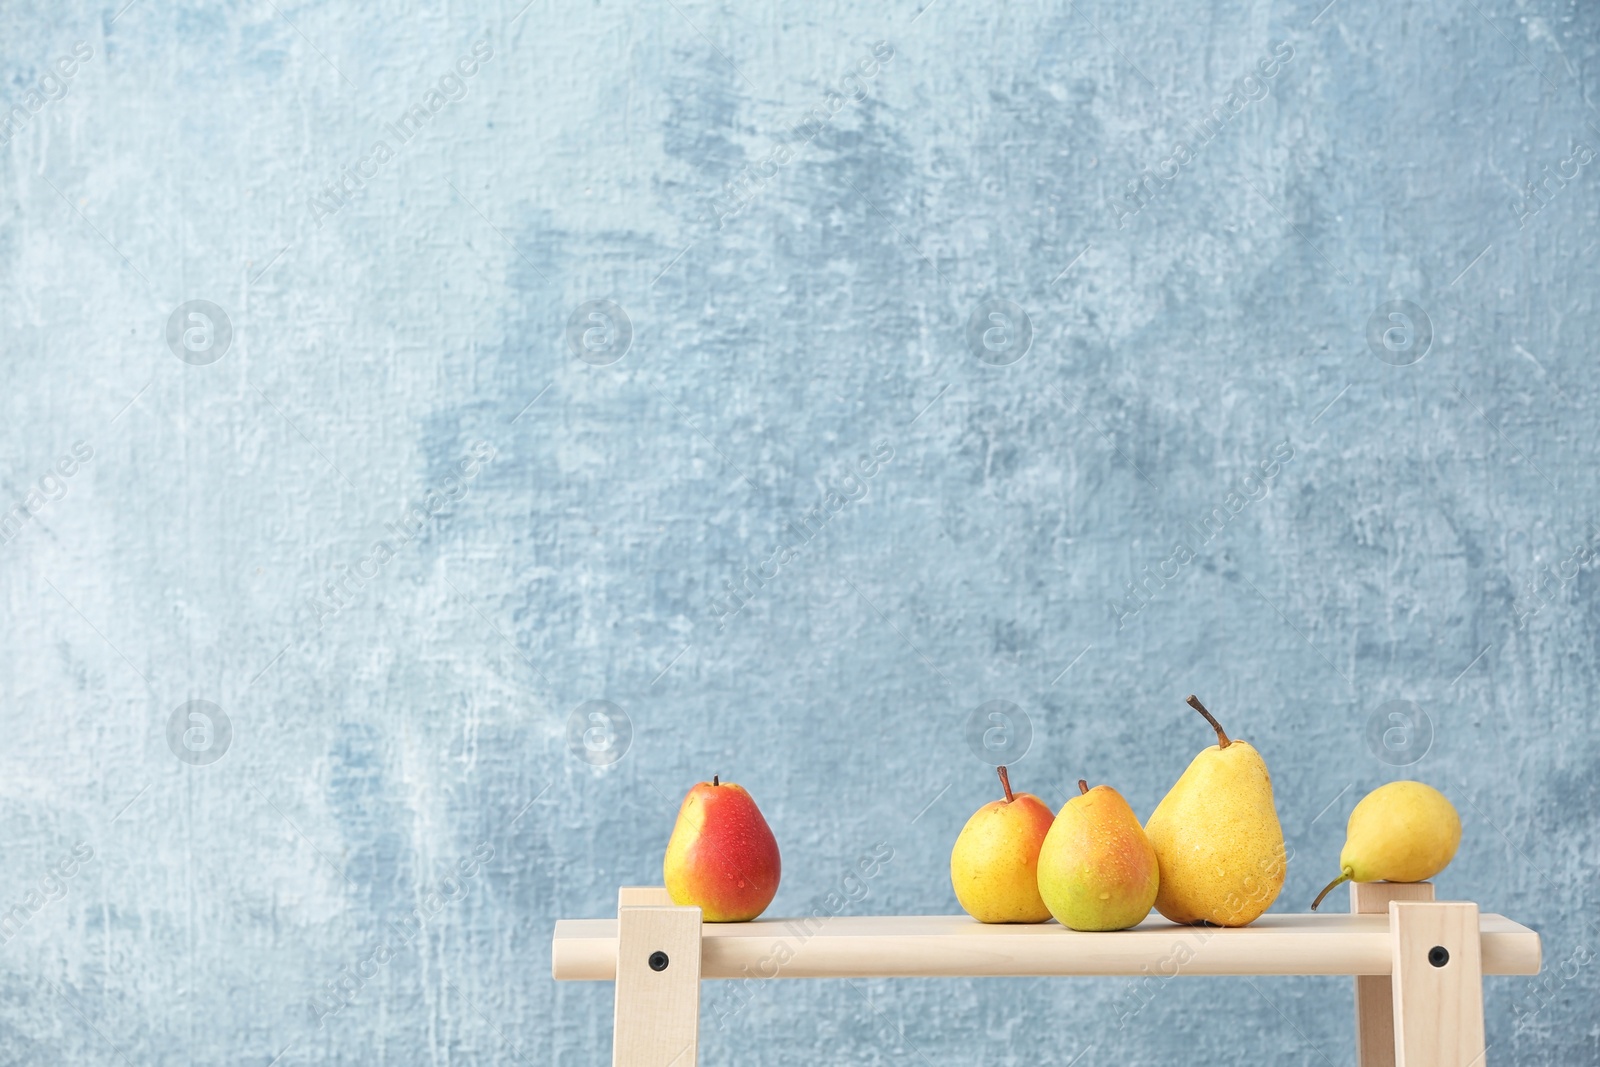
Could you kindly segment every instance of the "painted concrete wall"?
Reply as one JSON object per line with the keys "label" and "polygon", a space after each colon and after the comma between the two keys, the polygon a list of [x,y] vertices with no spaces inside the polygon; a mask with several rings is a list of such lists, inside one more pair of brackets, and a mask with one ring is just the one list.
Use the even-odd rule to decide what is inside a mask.
{"label": "painted concrete wall", "polygon": [[[1546,981],[1489,980],[1488,1031],[1495,1063],[1600,1063],[1596,1023],[1596,495],[1597,18],[1588,5],[1553,2],[1023,5],[452,4],[8,3],[0,12],[0,293],[4,642],[0,649],[0,907],[0,1053],[7,1064],[592,1064],[609,1060],[610,989],[549,979],[551,922],[608,912],[619,884],[655,882],[679,796],[713,772],[750,787],[780,837],[787,874],[773,913],[805,909],[879,845],[894,856],[847,904],[851,912],[951,912],[947,851],[966,815],[993,795],[990,702],[1014,705],[1001,744],[1019,785],[1057,803],[1078,776],[1115,784],[1145,816],[1209,735],[1182,701],[1194,691],[1267,757],[1293,859],[1279,909],[1302,910],[1335,868],[1346,813],[1365,790],[1399,776],[1437,783],[1463,812],[1465,840],[1439,891],[1521,918],[1545,935]],[[1348,982],[1238,980],[793,983],[736,1002],[707,987],[704,1063],[1351,1063]]]}

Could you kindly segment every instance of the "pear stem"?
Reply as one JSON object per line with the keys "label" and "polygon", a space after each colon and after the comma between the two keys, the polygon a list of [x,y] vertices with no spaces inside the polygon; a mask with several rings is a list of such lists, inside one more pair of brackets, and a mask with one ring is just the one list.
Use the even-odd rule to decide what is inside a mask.
{"label": "pear stem", "polygon": [[1324,899],[1334,888],[1353,877],[1353,871],[1351,867],[1344,867],[1341,876],[1330,883],[1320,892],[1311,906],[1311,910],[1315,911]]}
{"label": "pear stem", "polygon": [[719,776],[715,775],[713,777],[713,786],[719,786],[720,784]]}
{"label": "pear stem", "polygon": [[1218,738],[1219,749],[1224,749],[1232,743],[1218,722],[1212,715],[1201,703],[1196,696],[1191,694],[1187,699],[1187,703],[1202,715],[1205,719],[1214,729]]}
{"label": "pear stem", "polygon": [[1087,781],[1079,778],[1078,783],[1080,790],[1080,795],[1086,794],[1089,790]]}
{"label": "pear stem", "polygon": [[997,772],[1002,785],[1007,803],[1013,802],[1014,796],[1009,781],[1007,769],[1004,765],[997,766]]}

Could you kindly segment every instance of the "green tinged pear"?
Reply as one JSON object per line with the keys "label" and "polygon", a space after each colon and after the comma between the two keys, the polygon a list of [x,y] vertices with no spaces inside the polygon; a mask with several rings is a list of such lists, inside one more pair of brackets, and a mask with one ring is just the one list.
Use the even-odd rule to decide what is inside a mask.
{"label": "green tinged pear", "polygon": [[1079,780],[1080,795],[1067,801],[1050,827],[1041,847],[1037,865],[1038,891],[1046,907],[1062,926],[1081,931],[1113,931],[1135,926],[1146,918],[1157,895],[1159,873],[1156,856],[1133,810],[1119,793],[1105,784],[1090,789],[1086,780]]}

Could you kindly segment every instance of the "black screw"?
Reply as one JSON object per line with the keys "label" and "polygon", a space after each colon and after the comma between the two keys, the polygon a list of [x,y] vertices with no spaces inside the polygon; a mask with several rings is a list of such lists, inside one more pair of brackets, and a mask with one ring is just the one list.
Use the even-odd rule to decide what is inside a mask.
{"label": "black screw", "polygon": [[669,966],[669,958],[666,953],[658,950],[653,952],[648,959],[648,964],[652,970],[657,972],[664,971]]}
{"label": "black screw", "polygon": [[1448,950],[1442,946],[1433,946],[1428,953],[1428,960],[1431,965],[1437,968],[1442,968],[1449,962],[1450,956]]}

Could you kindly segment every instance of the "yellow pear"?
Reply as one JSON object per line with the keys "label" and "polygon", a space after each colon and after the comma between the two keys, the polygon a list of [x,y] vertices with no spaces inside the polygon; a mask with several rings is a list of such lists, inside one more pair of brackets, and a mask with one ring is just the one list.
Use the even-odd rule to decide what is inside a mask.
{"label": "yellow pear", "polygon": [[1005,798],[987,803],[970,818],[955,841],[950,860],[951,883],[962,907],[973,918],[985,923],[1040,923],[1051,917],[1039,893],[1037,871],[1040,848],[1054,820],[1050,808],[1035,795],[1012,792],[1005,766],[997,768]]}
{"label": "yellow pear", "polygon": [[1245,926],[1269,909],[1283,887],[1287,859],[1281,827],[1275,811],[1269,773],[1261,754],[1246,741],[1230,739],[1215,719],[1192,694],[1187,701],[1215,730],[1219,744],[1202,749],[1153,812],[1144,828],[1159,862],[1159,888],[1154,907],[1176,923]]}
{"label": "yellow pear", "polygon": [[1461,827],[1457,810],[1437,789],[1416,781],[1395,781],[1373,790],[1354,807],[1348,821],[1346,842],[1340,854],[1341,876],[1324,888],[1311,906],[1315,910],[1331,890],[1345,881],[1421,882],[1438,874],[1451,862],[1459,846]]}

